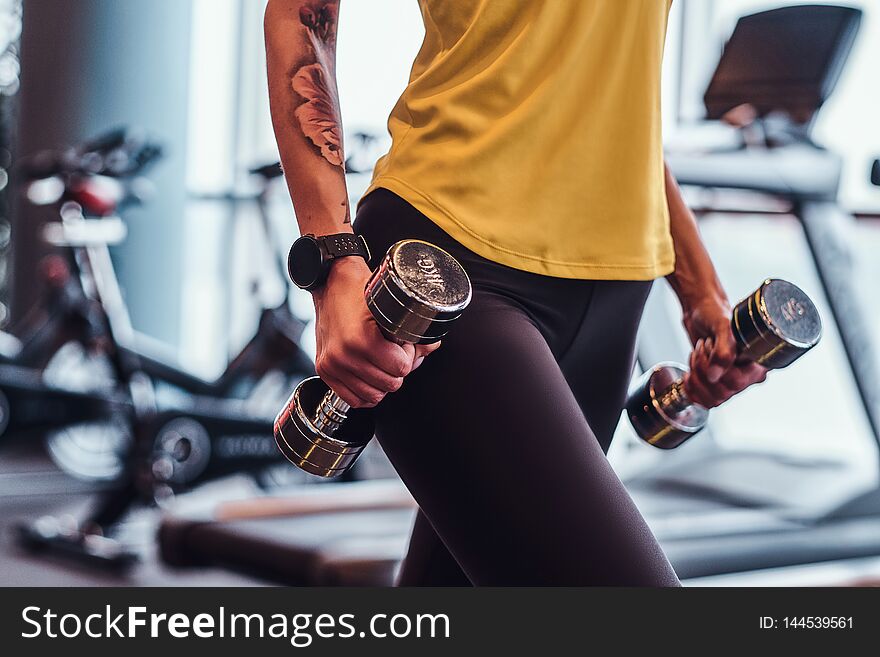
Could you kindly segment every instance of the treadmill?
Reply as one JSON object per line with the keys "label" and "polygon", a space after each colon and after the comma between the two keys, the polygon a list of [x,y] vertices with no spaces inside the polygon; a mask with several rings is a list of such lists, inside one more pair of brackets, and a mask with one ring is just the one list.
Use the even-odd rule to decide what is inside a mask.
{"label": "treadmill", "polygon": [[[811,134],[818,112],[833,91],[858,32],[862,12],[848,7],[821,5],[783,7],[739,18],[703,97],[709,120],[718,120],[744,106],[751,121],[737,129],[738,144],[706,152],[667,152],[667,163],[682,186],[713,190],[745,190],[773,200],[785,215],[795,218],[804,238],[824,299],[826,340],[839,338],[847,370],[853,381],[865,427],[880,452],[880,387],[873,338],[856,291],[848,233],[855,219],[837,204],[842,158],[812,141]],[[845,468],[834,458],[829,440],[829,458],[801,458],[758,451],[720,449],[715,439],[711,420],[708,428],[679,451],[658,458],[647,469],[622,477],[682,578],[695,577],[841,559],[880,555],[880,490],[875,482],[859,488],[847,487]],[[646,310],[638,362],[644,368],[675,355],[684,360],[689,346],[656,329],[680,320],[664,304],[652,300]],[[880,478],[880,459],[874,465]]]}

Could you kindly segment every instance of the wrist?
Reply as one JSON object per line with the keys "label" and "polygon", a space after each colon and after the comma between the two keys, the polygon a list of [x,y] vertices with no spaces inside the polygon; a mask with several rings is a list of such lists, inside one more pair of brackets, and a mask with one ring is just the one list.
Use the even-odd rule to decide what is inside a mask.
{"label": "wrist", "polygon": [[370,270],[365,260],[358,256],[346,256],[332,261],[324,284],[319,288],[312,291],[313,300],[316,306],[335,290],[345,288],[354,285],[362,287],[370,274]]}
{"label": "wrist", "polygon": [[295,240],[290,249],[288,256],[288,272],[291,280],[300,288],[313,292],[325,286],[331,272],[337,268],[333,265],[344,263],[340,268],[347,270],[350,263],[345,262],[354,259],[362,261],[362,266],[366,266],[366,262],[370,257],[369,249],[363,237],[356,235],[349,231],[319,236],[307,233]]}
{"label": "wrist", "polygon": [[713,269],[701,272],[685,271],[676,271],[668,276],[668,280],[686,314],[690,309],[708,305],[715,305],[729,308],[730,304],[726,293]]}
{"label": "wrist", "polygon": [[681,303],[682,313],[685,318],[698,314],[703,315],[707,313],[727,317],[733,312],[733,307],[731,306],[726,294],[722,291],[707,291],[702,293],[696,293],[689,295],[684,298],[678,297]]}
{"label": "wrist", "polygon": [[732,308],[726,293],[720,288],[714,289],[700,289],[694,290],[678,295],[683,310],[687,313],[695,309],[708,306],[712,306],[720,308],[724,310],[731,310]]}

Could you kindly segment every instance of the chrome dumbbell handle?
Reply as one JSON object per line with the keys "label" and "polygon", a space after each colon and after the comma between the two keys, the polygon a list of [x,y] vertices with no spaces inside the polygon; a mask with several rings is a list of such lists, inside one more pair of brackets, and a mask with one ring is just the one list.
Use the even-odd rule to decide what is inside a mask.
{"label": "chrome dumbbell handle", "polygon": [[694,404],[687,395],[684,388],[684,378],[679,378],[660,394],[659,399],[660,404],[671,412],[676,414],[681,412]]}
{"label": "chrome dumbbell handle", "polygon": [[351,410],[351,406],[343,400],[332,390],[328,390],[321,400],[313,420],[315,428],[327,435],[332,436],[335,432],[347,418],[347,414]]}

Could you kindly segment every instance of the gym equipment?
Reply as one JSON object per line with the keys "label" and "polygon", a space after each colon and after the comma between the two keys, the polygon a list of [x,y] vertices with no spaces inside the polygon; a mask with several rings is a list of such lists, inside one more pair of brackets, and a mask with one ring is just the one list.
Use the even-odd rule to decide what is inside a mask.
{"label": "gym equipment", "polygon": [[[214,565],[249,574],[257,574],[276,584],[313,586],[391,586],[407,548],[415,509],[391,504],[355,511],[343,504],[337,509],[313,510],[309,496],[298,492],[289,498],[290,507],[298,497],[306,510],[283,515],[255,514],[224,517],[220,514],[174,510],[163,518],[158,535],[160,554],[164,562],[179,568]],[[725,504],[695,496],[690,501],[687,531],[682,525],[680,516],[649,523],[676,571],[681,579],[827,561],[875,557],[880,549],[880,517],[846,518],[833,523],[815,525],[777,517],[767,509],[740,507],[727,523],[719,524],[719,514],[731,511]],[[663,497],[664,491],[638,491],[634,498],[641,509],[650,509],[650,502]],[[333,484],[333,488],[353,487],[343,492],[355,500],[360,494],[359,483]],[[264,503],[260,497],[250,501],[257,509]]]}
{"label": "gym equipment", "polygon": [[[877,367],[875,329],[858,289],[851,242],[858,220],[837,203],[842,164],[840,155],[812,141],[812,128],[825,100],[830,96],[853,44],[863,12],[853,7],[810,5],[784,7],[740,18],[725,48],[705,100],[707,105],[727,96],[730,102],[707,112],[715,119],[739,104],[749,104],[759,108],[757,123],[734,131],[740,142],[739,148],[669,150],[665,160],[680,184],[708,190],[732,189],[758,193],[748,199],[767,209],[744,212],[795,219],[801,229],[830,314],[823,317],[832,340],[839,333],[845,359],[841,364],[851,376],[863,414],[868,436],[880,445],[880,372]],[[880,511],[880,488],[851,480],[852,470],[838,456],[832,439],[826,457],[739,449],[711,440],[699,440],[687,449],[666,452],[648,468],[623,478],[681,577],[695,576],[880,554],[877,515]],[[656,348],[667,331],[646,330],[640,346],[640,361],[647,366],[676,346],[669,344]],[[739,208],[726,205],[726,194],[709,194],[701,194],[706,206],[694,209],[697,215],[743,215]],[[742,418],[755,432],[762,432],[770,444],[774,438],[760,422]],[[667,317],[663,327],[677,326],[678,317]],[[816,381],[818,394],[828,382]]]}
{"label": "gym equipment", "polygon": [[[778,279],[767,279],[750,295],[738,303],[732,311],[731,326],[736,341],[738,356],[758,363],[769,369],[780,369],[788,366],[818,344],[821,336],[821,322],[816,307],[806,294],[792,283]],[[638,378],[630,390],[625,408],[630,421],[638,436],[647,443],[663,449],[675,448],[703,429],[708,421],[709,410],[687,399],[683,379],[688,367],[674,363],[661,363]]]}
{"label": "gym equipment", "polygon": [[[459,262],[444,250],[423,241],[408,239],[391,246],[365,287],[366,303],[374,319],[387,339],[401,343],[426,344],[440,341],[471,300],[471,283]],[[324,477],[338,476],[349,469],[373,436],[374,425],[371,412],[361,409],[352,409],[318,377],[312,377],[300,383],[275,419],[274,436],[281,453],[296,466],[309,473]]]}
{"label": "gym equipment", "polygon": [[[46,258],[44,269],[49,291],[47,306],[39,321],[26,328],[20,346],[0,361],[42,370],[65,369],[66,361],[57,362],[58,351],[69,342],[80,342],[86,351],[95,351],[93,343],[105,338],[105,309],[89,295],[98,284],[118,289],[115,269],[106,248],[124,240],[126,226],[117,213],[124,205],[139,201],[147,181],[139,177],[161,154],[161,148],[125,129],[117,129],[77,147],[43,152],[22,160],[18,167],[25,184],[27,200],[34,204],[55,206],[68,213],[45,226],[44,239],[60,251]],[[256,203],[266,245],[271,248],[284,293],[280,304],[262,309],[257,331],[240,352],[231,359],[224,372],[214,381],[206,381],[185,371],[145,348],[143,339],[133,332],[133,339],[115,347],[137,361],[152,380],[189,394],[217,398],[246,398],[268,372],[288,372],[301,379],[314,371],[310,360],[298,344],[305,322],[293,316],[288,307],[289,287],[266,205],[269,183],[281,173],[276,163],[251,170],[260,180],[259,192],[247,199]]]}
{"label": "gym equipment", "polygon": [[0,364],[0,430],[0,434],[25,432],[33,430],[50,430],[74,424],[102,421],[114,413],[125,412],[129,404],[124,396],[110,392],[79,392],[46,385],[38,371],[9,364]]}
{"label": "gym equipment", "polygon": [[[331,486],[299,486],[271,496],[254,496],[238,500],[213,501],[201,493],[193,493],[194,500],[182,500],[167,510],[158,532],[159,552],[165,562],[178,568],[208,564],[214,564],[259,575],[271,581],[295,585],[390,585],[405,549],[416,506],[410,494],[398,479],[335,483]],[[337,574],[337,562],[345,572]]]}
{"label": "gym equipment", "polygon": [[[839,79],[858,32],[862,11],[851,7],[820,5],[804,5],[784,7],[740,17],[705,92],[704,99],[708,120],[720,119],[730,110],[741,105],[750,105],[758,116],[759,127],[776,118],[781,129],[765,136],[764,145],[774,147],[797,141],[811,143],[809,133],[817,113],[833,91]],[[805,56],[805,45],[809,45],[809,56]]]}
{"label": "gym equipment", "polygon": [[[267,256],[271,262],[282,291],[281,299],[270,304],[264,303],[260,315],[256,332],[244,347],[232,357],[224,371],[214,381],[205,381],[174,366],[141,353],[145,368],[155,377],[166,380],[190,393],[215,397],[247,398],[262,408],[265,395],[257,386],[265,376],[274,372],[288,373],[296,382],[314,373],[313,360],[301,349],[300,342],[306,323],[290,311],[290,288],[281,240],[273,226],[268,205],[273,182],[282,178],[284,172],[276,161],[251,168],[249,172],[257,182],[256,193],[238,194],[200,194],[196,199],[221,201],[231,204],[233,208],[242,202],[256,205],[261,238],[267,248]],[[255,295],[261,297],[261,281],[256,277],[250,282]],[[291,384],[289,379],[283,389]]]}
{"label": "gym equipment", "polygon": [[[858,31],[862,14],[859,9],[839,6],[805,5],[779,8],[740,18],[725,48],[704,98],[709,118],[717,118],[737,105],[750,104],[759,109],[757,124],[738,131],[763,130],[763,144],[746,148],[747,139],[739,150],[695,154],[667,153],[667,163],[680,184],[709,188],[743,189],[770,195],[789,204],[787,211],[800,222],[825,296],[827,300],[876,443],[880,446],[880,379],[870,326],[852,281],[851,259],[845,237],[855,219],[836,204],[842,166],[840,156],[816,144],[810,136],[817,114],[835,88]],[[799,55],[807,46],[812,54],[808,59]]]}
{"label": "gym equipment", "polygon": [[[98,493],[94,509],[76,526],[44,517],[21,528],[20,536],[27,547],[57,551],[107,565],[126,566],[132,562],[131,553],[110,538],[115,526],[136,502],[154,503],[197,483],[234,472],[260,473],[281,460],[271,436],[272,417],[257,412],[247,395],[266,374],[281,373],[285,382],[301,380],[315,370],[297,342],[305,324],[290,313],[286,302],[263,311],[257,333],[215,382],[204,381],[143,352],[132,328],[108,248],[125,237],[125,225],[116,212],[127,203],[137,201],[144,182],[138,175],[161,154],[158,147],[123,129],[114,131],[76,148],[44,152],[20,162],[28,201],[57,208],[59,220],[46,223],[42,237],[58,251],[47,259],[48,304],[41,320],[0,358],[0,400],[8,400],[10,429],[50,429],[45,439],[50,456],[64,471],[78,478],[111,482]],[[270,168],[256,172],[265,182],[256,200],[269,244],[273,243],[264,206],[266,185],[275,175]],[[176,394],[157,395],[157,386],[176,389]]]}

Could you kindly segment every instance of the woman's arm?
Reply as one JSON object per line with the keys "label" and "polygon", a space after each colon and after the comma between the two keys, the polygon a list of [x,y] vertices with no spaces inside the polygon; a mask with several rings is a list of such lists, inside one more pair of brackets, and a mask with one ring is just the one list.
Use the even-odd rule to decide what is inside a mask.
{"label": "woman's arm", "polygon": [[349,205],[344,174],[343,140],[335,71],[338,0],[269,0],[264,19],[270,104],[273,125],[287,182],[302,232],[319,235],[351,231]]}
{"label": "woman's arm", "polygon": [[[351,231],[351,217],[345,179],[342,130],[335,72],[337,23],[340,0],[268,0],[264,21],[270,106],[274,130],[288,187],[302,234],[324,235]],[[424,346],[398,345],[384,339],[366,307],[362,293],[371,272],[363,259],[355,256],[335,260],[323,287],[313,293],[316,311],[316,368],[320,376],[345,401],[354,407],[373,406],[388,392],[398,389],[403,379],[424,356],[439,345]]]}
{"label": "woman's arm", "polygon": [[720,404],[752,384],[763,381],[766,376],[766,369],[756,363],[737,360],[735,341],[730,324],[731,306],[700,236],[695,217],[683,200],[679,185],[666,167],[665,184],[676,263],[674,272],[667,277],[682,306],[684,325],[694,346],[690,361],[691,372],[686,379],[686,391],[690,398],[708,408]]}

